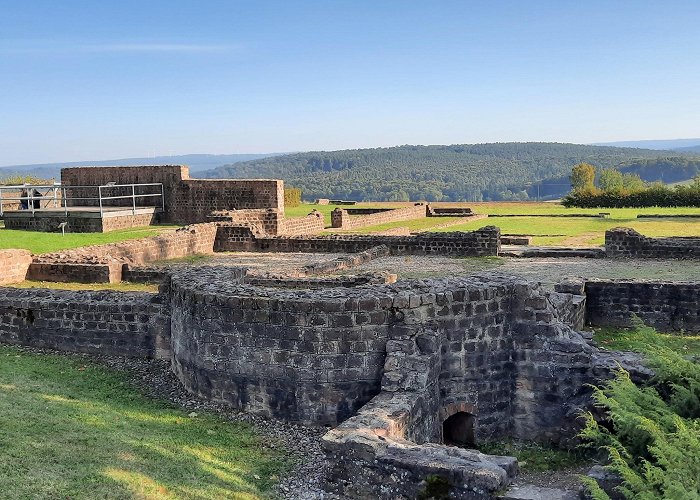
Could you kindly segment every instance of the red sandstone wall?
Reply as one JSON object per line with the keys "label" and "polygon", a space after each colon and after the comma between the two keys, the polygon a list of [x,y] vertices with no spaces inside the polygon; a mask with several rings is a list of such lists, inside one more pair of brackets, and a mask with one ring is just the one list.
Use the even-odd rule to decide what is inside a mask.
{"label": "red sandstone wall", "polygon": [[317,234],[323,231],[325,227],[324,215],[319,212],[315,211],[304,217],[288,219],[283,219],[279,220],[278,235],[306,235]]}
{"label": "red sandstone wall", "polygon": [[111,244],[91,246],[36,256],[29,267],[28,278],[35,280],[67,282],[119,282],[122,278],[122,268],[124,264],[144,264],[150,262],[184,257],[195,254],[204,254],[213,253],[217,229],[215,223],[187,226],[178,230],[147,238],[127,241]]}
{"label": "red sandstone wall", "polygon": [[[272,208],[284,214],[284,189],[282,180],[224,179],[189,179],[189,167],[177,165],[159,166],[101,167],[86,167],[64,168],[61,172],[62,183],[69,186],[84,185],[91,186],[114,182],[118,184],[163,183],[165,209],[164,220],[184,224],[206,222],[211,211]],[[68,196],[96,197],[97,189],[67,189]],[[124,195],[131,194],[131,188],[122,188],[121,193],[116,189],[110,190],[110,195]],[[109,203],[118,206],[131,206],[131,200],[115,200]],[[140,205],[152,205],[157,198],[147,199],[142,197]],[[82,201],[78,204],[92,206],[97,205],[97,201]],[[156,187],[142,188],[142,192],[156,192]]]}
{"label": "red sandstone wall", "polygon": [[2,285],[24,281],[26,278],[29,265],[32,261],[32,257],[30,252],[26,250],[16,249],[9,249],[5,250],[0,250],[0,285]]}
{"label": "red sandstone wall", "polygon": [[[333,228],[346,230],[397,221],[416,219],[426,217],[426,206],[421,204],[407,207],[381,211],[364,215],[353,215],[347,210],[336,208],[331,215]],[[359,209],[365,212],[370,212],[372,209]]]}

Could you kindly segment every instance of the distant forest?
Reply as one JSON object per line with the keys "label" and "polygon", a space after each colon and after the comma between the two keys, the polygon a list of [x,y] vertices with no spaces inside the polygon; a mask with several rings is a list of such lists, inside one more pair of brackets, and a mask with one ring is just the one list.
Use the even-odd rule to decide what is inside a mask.
{"label": "distant forest", "polygon": [[563,196],[570,191],[569,175],[573,166],[580,162],[588,162],[600,168],[616,168],[627,173],[636,173],[645,181],[675,182],[694,178],[700,171],[700,157],[698,153],[555,143],[494,143],[490,144],[439,146],[412,146],[290,154],[227,165],[200,173],[201,178],[281,178],[290,187],[301,188],[304,199],[327,198],[363,201],[480,201],[503,200],[549,199]]}

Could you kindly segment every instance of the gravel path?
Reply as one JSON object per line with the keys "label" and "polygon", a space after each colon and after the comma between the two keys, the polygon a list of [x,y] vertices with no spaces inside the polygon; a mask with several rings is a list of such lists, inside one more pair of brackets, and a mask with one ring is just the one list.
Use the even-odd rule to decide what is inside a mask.
{"label": "gravel path", "polygon": [[674,281],[700,281],[700,261],[670,260],[558,258],[451,258],[447,257],[415,256],[398,257],[394,256],[377,259],[349,272],[386,271],[398,274],[399,279],[422,278],[430,276],[470,275],[491,269],[541,282],[546,285],[551,285],[567,277],[599,278],[610,279],[650,279]]}

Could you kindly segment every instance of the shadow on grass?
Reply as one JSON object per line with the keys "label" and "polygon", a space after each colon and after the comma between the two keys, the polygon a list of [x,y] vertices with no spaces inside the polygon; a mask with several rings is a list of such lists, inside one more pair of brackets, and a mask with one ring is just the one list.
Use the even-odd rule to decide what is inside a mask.
{"label": "shadow on grass", "polygon": [[245,424],[227,421],[212,415],[189,416],[184,412],[145,398],[130,386],[122,376],[75,358],[28,354],[12,347],[0,346],[0,491],[12,491],[17,497],[108,498],[262,498],[289,463],[280,450],[271,448]]}

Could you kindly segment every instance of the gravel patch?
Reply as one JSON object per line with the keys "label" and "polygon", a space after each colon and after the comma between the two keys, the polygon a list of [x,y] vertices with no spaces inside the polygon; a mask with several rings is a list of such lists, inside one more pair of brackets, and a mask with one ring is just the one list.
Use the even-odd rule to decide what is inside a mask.
{"label": "gravel patch", "polygon": [[497,269],[499,273],[509,274],[540,282],[549,287],[567,277],[597,278],[604,279],[645,279],[675,281],[700,281],[700,261],[680,260],[557,258],[455,258],[435,256],[392,256],[378,259],[353,269],[352,272],[385,271],[398,274],[399,279],[423,278],[433,276],[438,277],[475,274],[492,269]]}
{"label": "gravel patch", "polygon": [[282,274],[299,269],[307,265],[325,261],[333,260],[346,255],[341,253],[285,253],[263,252],[238,252],[234,253],[218,253],[194,262],[180,261],[164,261],[158,264],[165,266],[188,266],[192,267],[203,266],[233,266],[246,267],[255,271]]}

